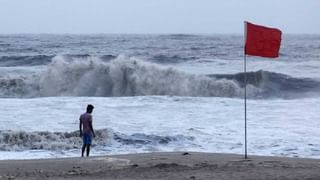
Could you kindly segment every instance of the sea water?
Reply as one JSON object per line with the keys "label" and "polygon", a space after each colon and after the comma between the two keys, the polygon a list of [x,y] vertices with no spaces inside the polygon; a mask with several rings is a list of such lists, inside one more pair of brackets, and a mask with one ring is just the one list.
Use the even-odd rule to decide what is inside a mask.
{"label": "sea water", "polygon": [[[244,110],[243,37],[236,35],[186,35],[182,34],[164,35],[25,35],[0,35],[0,110],[1,114],[0,125],[0,159],[20,159],[70,157],[80,156],[82,141],[79,135],[79,115],[85,111],[87,104],[93,104],[95,108],[93,114],[93,126],[97,135],[93,142],[92,155],[105,155],[148,152],[183,151],[191,151],[244,154]],[[276,59],[269,59],[253,57],[247,57],[247,108],[248,154],[297,157],[320,158],[320,123],[319,119],[320,113],[320,35],[284,35],[281,46],[280,57]]]}

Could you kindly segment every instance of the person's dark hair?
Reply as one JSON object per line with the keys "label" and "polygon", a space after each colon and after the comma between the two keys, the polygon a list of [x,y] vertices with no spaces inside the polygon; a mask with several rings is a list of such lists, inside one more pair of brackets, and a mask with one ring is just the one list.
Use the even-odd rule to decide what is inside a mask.
{"label": "person's dark hair", "polygon": [[90,113],[93,111],[94,107],[93,105],[89,104],[87,107],[87,112]]}

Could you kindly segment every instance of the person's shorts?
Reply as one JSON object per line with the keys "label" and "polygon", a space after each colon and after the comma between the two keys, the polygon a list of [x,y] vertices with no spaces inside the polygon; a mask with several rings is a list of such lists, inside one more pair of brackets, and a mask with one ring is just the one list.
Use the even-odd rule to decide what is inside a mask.
{"label": "person's shorts", "polygon": [[92,140],[92,136],[89,134],[83,134],[83,144],[90,144],[91,146]]}

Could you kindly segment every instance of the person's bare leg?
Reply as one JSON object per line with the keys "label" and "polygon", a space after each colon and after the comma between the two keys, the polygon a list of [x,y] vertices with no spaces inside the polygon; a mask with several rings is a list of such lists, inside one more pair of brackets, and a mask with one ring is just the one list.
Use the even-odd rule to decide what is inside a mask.
{"label": "person's bare leg", "polygon": [[86,148],[86,144],[85,143],[82,147],[82,151],[81,156],[82,158],[84,156],[84,152]]}
{"label": "person's bare leg", "polygon": [[88,144],[87,147],[87,152],[86,150],[87,154],[85,155],[89,156],[90,152],[90,144]]}

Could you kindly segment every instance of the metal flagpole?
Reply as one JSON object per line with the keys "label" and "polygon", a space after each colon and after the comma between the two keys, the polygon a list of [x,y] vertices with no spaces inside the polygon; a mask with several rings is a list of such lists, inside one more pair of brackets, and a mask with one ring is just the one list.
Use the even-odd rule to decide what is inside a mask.
{"label": "metal flagpole", "polygon": [[246,66],[246,56],[244,53],[244,109],[245,113],[244,111],[245,123],[245,159],[247,159],[247,105],[246,101],[247,97],[246,99],[247,94],[246,91],[247,81]]}
{"label": "metal flagpole", "polygon": [[247,94],[246,90],[247,82],[246,65],[246,54],[245,50],[246,42],[247,26],[246,22],[245,21],[244,24],[244,43],[245,41],[244,46],[244,110],[245,126],[245,159],[247,159],[247,102],[246,104]]}

